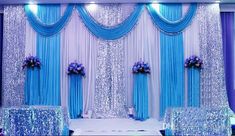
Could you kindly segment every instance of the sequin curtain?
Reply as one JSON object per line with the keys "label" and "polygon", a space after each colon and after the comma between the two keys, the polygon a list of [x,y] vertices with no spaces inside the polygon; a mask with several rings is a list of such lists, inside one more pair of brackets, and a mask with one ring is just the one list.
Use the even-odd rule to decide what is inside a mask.
{"label": "sequin curtain", "polygon": [[[97,61],[96,78],[96,82],[94,97],[94,118],[105,118],[126,117],[126,114],[125,108],[126,102],[125,95],[126,95],[124,83],[124,57],[123,59],[124,53],[124,47],[122,39],[111,41],[106,41],[99,39],[98,43],[97,52]],[[98,20],[104,25],[109,26],[114,26],[120,23],[124,20],[122,14],[122,7],[118,4],[109,4],[103,5],[104,11],[100,12]]]}
{"label": "sequin curtain", "polygon": [[4,29],[3,50],[3,65],[2,69],[3,77],[2,76],[3,84],[3,106],[14,106],[21,105],[23,104],[24,94],[23,95],[24,87],[24,78],[25,76],[21,66],[24,59],[25,49],[25,26],[26,20],[23,6],[13,5],[15,6],[5,6],[4,9]]}
{"label": "sequin curtain", "polygon": [[[124,65],[120,63],[124,68],[124,77],[123,77],[125,89],[127,90],[127,94],[125,94],[125,98],[127,100],[127,106],[132,106],[132,85],[133,79],[131,71],[131,67],[135,61],[141,58],[149,62],[152,69],[149,82],[149,87],[150,117],[158,117],[159,113],[159,69],[159,32],[154,25],[148,13],[145,9],[134,29],[126,36],[118,40],[112,41],[103,41],[92,35],[82,22],[76,12],[74,12],[69,23],[63,31],[62,29],[61,40],[61,93],[62,106],[67,106],[68,88],[67,76],[65,71],[68,65],[71,61],[77,60],[83,63],[86,68],[87,75],[84,79],[83,86],[83,93],[84,103],[83,105],[85,113],[89,110],[93,110],[96,106],[94,104],[94,97],[97,78],[96,74],[98,73],[97,68],[101,63],[99,62],[104,62],[105,57],[96,58],[98,54],[106,53],[104,50],[108,51],[108,49],[118,50],[122,51],[122,49],[115,49],[113,48],[124,48]],[[218,37],[216,33],[220,24],[218,15],[219,15],[218,7],[211,9],[212,5],[200,5],[195,18],[192,23],[184,32],[184,46],[185,58],[193,54],[199,55],[203,55],[203,60],[208,59],[205,57],[212,53],[212,54],[220,56],[221,55],[219,43],[213,36]],[[204,105],[208,104],[212,105],[216,100],[215,96],[223,96],[223,90],[219,90],[218,88],[223,89],[223,85],[221,78],[223,75],[221,71],[222,60],[217,57],[216,59],[210,56],[207,62],[206,66],[211,66],[208,63],[209,60],[213,60],[213,63],[219,63],[218,69],[213,64],[211,68],[206,67],[206,71],[202,74],[205,78],[203,87],[201,84],[203,91],[201,94]],[[96,10],[89,10],[89,12],[97,22],[108,25],[106,26],[112,26],[112,22],[120,22],[130,14],[133,10],[133,6],[121,5],[127,7],[120,10],[116,7],[110,8],[109,5],[97,5]],[[200,48],[204,53],[199,54],[199,44],[203,43]],[[209,98],[213,93],[213,101],[211,103]],[[108,47],[106,43],[109,43],[116,47]],[[210,86],[213,81],[213,84],[220,83],[214,87]],[[219,48],[212,47],[211,41],[215,41],[213,45]],[[221,75],[219,76],[211,74],[214,72]],[[35,44],[33,40],[27,43]],[[35,52],[35,48],[31,47],[32,51]],[[101,74],[98,78],[104,78],[107,76],[101,77]],[[217,79],[212,79],[212,75]],[[210,91],[205,91],[208,87]],[[210,12],[205,14],[204,11]],[[226,103],[226,99],[222,101]],[[216,15],[214,17],[210,14]],[[210,38],[206,39],[208,35]],[[123,44],[125,46],[119,46]],[[212,90],[213,87],[216,90]],[[218,98],[221,100],[224,98]],[[210,46],[206,44],[210,44]],[[113,13],[118,12],[120,13]]]}
{"label": "sequin curtain", "polygon": [[226,93],[225,84],[224,61],[223,56],[222,39],[222,35],[220,19],[220,13],[219,4],[201,4],[199,7],[199,12],[198,10],[199,17],[199,21],[200,27],[199,31],[200,35],[199,34],[200,44],[200,55],[201,57],[204,62],[203,70],[201,72],[200,84],[201,96],[201,106],[205,107],[206,106],[210,107],[212,106],[217,107],[224,106],[228,106],[228,101]]}

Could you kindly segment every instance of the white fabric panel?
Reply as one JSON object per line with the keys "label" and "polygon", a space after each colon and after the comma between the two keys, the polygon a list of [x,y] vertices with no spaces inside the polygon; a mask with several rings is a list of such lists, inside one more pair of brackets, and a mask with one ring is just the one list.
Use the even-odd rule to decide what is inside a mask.
{"label": "white fabric panel", "polygon": [[[66,107],[68,106],[68,102],[69,82],[69,77],[66,72],[67,68],[70,63],[75,61],[75,60],[80,62],[84,65],[86,74],[85,78],[83,78],[83,104],[84,112],[86,112],[90,109],[92,109],[93,98],[95,87],[95,81],[96,59],[96,49],[98,40],[86,29],[79,17],[77,12],[74,11],[71,17],[71,19],[69,23],[61,33],[61,104]],[[65,6],[63,6],[63,11],[65,8]]]}
{"label": "white fabric panel", "polygon": [[[185,30],[183,33],[184,45],[184,53],[185,59],[191,56],[191,55],[195,55],[199,56],[200,55],[199,52],[199,29],[198,18],[197,20],[198,16],[196,14],[195,16],[191,23]],[[184,15],[188,10],[188,5],[184,5],[183,8]]]}
{"label": "white fabric panel", "polygon": [[[200,57],[199,50],[200,50],[199,39],[199,28],[198,19],[198,15],[196,14],[190,25],[184,30],[183,35],[184,53],[184,59],[186,59],[191,56],[194,55],[196,55]],[[187,83],[188,81],[187,70],[185,70],[185,107],[187,104],[187,97],[188,87]],[[189,5],[188,4],[184,4],[186,5],[183,5],[183,16],[188,10]]]}
{"label": "white fabric panel", "polygon": [[134,64],[136,62],[142,59],[150,64],[151,72],[149,76],[149,109],[150,117],[158,118],[159,116],[159,98],[160,94],[159,87],[159,67],[160,61],[159,63],[160,57],[159,59],[160,54],[159,47],[160,43],[159,38],[159,30],[157,30],[152,21],[146,9],[145,9],[138,22],[137,26],[126,36],[124,40],[125,46],[125,51],[126,79],[125,77],[126,82],[126,86],[128,93],[127,98],[128,102],[128,106],[132,106],[133,96],[133,76],[132,71],[131,71]]}
{"label": "white fabric panel", "polygon": [[25,57],[30,56],[28,55],[32,55],[35,56],[36,54],[36,40],[37,34],[33,29],[29,23],[30,22],[26,21],[26,38],[25,45],[26,43],[25,48]]}

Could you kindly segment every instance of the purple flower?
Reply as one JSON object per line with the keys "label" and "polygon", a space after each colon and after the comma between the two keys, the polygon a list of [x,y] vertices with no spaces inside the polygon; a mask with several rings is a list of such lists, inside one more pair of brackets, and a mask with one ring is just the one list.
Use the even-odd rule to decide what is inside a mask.
{"label": "purple flower", "polygon": [[149,64],[144,62],[145,61],[137,61],[139,62],[135,62],[133,67],[132,68],[132,72],[135,73],[150,73],[150,68]]}
{"label": "purple flower", "polygon": [[39,59],[35,56],[28,56],[28,58],[27,56],[23,62],[23,67],[22,65],[23,69],[27,67],[28,68],[36,68],[34,67],[40,68],[40,66],[41,64]]}
{"label": "purple flower", "polygon": [[81,63],[73,62],[71,63],[70,63],[68,67],[68,71],[67,71],[69,75],[72,74],[79,75],[79,74],[83,76],[85,76],[85,68],[84,67]]}
{"label": "purple flower", "polygon": [[193,55],[191,56],[185,60],[185,62],[184,66],[187,68],[195,67],[196,68],[200,68],[201,70],[203,62],[198,56]]}

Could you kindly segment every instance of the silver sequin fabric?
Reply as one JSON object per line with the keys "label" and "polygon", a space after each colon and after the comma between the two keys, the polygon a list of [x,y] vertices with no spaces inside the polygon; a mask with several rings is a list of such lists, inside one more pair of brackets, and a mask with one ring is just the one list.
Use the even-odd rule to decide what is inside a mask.
{"label": "silver sequin fabric", "polygon": [[[122,43],[122,39],[111,41],[106,41],[99,39],[98,43],[99,43],[98,47],[97,56],[96,84],[95,88],[94,109],[93,107],[94,112],[93,117],[96,118],[125,118],[127,114],[125,110],[126,99],[125,95],[126,95],[124,83],[124,48]],[[122,10],[120,5],[110,4],[103,5],[103,10],[98,16],[98,21],[107,26],[113,26],[117,24],[122,22]]]}
{"label": "silver sequin fabric", "polygon": [[209,107],[205,107],[201,108],[176,108],[168,109],[166,112],[164,128],[172,130],[173,135],[181,136],[185,135],[204,136],[226,136],[231,135],[231,128],[229,118],[233,112],[228,108],[219,107],[215,107],[207,108]]}
{"label": "silver sequin fabric", "polygon": [[31,107],[26,106],[22,106],[20,107],[16,107],[4,108],[2,109],[3,117],[3,121],[2,119],[3,125],[3,131],[4,135],[18,135],[16,136],[23,135],[62,135],[63,130],[66,125],[68,127],[68,115],[62,107],[56,106],[29,106]]}
{"label": "silver sequin fabric", "polygon": [[200,79],[201,101],[201,106],[204,107],[224,107],[228,106],[228,101],[226,93],[225,83],[224,62],[222,44],[222,34],[220,17],[220,13],[219,4],[201,4],[198,8],[199,19],[200,29],[199,33],[200,37],[200,55],[204,63],[203,69],[201,71]]}
{"label": "silver sequin fabric", "polygon": [[4,9],[4,24],[3,55],[3,63],[2,67],[3,77],[2,89],[3,97],[3,106],[7,107],[10,106],[18,106],[23,104],[24,94],[24,79],[25,77],[24,72],[22,69],[22,63],[24,59],[25,49],[25,25],[26,21],[23,4],[22,6],[15,5],[11,5],[13,6],[5,6]]}

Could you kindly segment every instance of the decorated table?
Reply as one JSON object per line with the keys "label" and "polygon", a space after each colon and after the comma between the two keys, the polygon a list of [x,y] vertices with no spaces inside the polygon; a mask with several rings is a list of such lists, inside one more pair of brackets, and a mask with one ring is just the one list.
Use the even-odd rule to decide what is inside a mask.
{"label": "decorated table", "polygon": [[165,129],[167,134],[172,135],[221,135],[219,136],[227,135],[231,135],[231,127],[230,118],[233,113],[232,112],[229,108],[170,108],[172,109],[167,109],[164,120],[164,127]]}
{"label": "decorated table", "polygon": [[57,135],[68,134],[68,117],[66,109],[63,108],[59,106],[26,106],[22,107],[18,107],[2,108],[2,123],[3,131],[4,135]]}

